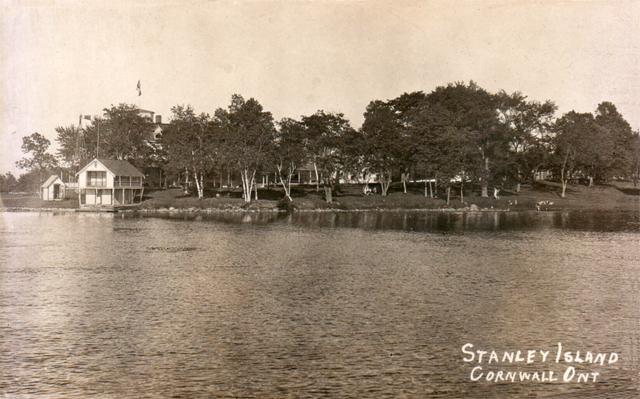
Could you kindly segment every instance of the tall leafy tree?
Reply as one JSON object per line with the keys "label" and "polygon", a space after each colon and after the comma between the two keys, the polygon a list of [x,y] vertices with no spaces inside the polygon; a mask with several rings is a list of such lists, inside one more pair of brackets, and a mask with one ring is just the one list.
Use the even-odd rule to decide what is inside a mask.
{"label": "tall leafy tree", "polygon": [[492,164],[498,164],[508,155],[508,141],[505,137],[509,134],[506,126],[498,117],[499,99],[494,95],[479,87],[475,82],[471,81],[467,86],[462,82],[439,87],[426,96],[431,105],[439,105],[453,114],[453,128],[460,132],[464,131],[475,144],[476,152],[479,162],[473,164],[475,168],[474,172],[480,179],[482,183],[482,196],[487,198],[489,181],[497,175],[492,172]]}
{"label": "tall leafy tree", "polygon": [[416,113],[420,113],[426,106],[426,97],[422,91],[410,93],[405,93],[394,99],[386,102],[378,101],[372,101],[368,106],[364,115],[365,119],[361,130],[363,138],[364,161],[368,168],[379,177],[383,196],[387,195],[394,172],[402,172],[406,193],[406,177],[414,161],[414,156],[415,147],[412,135],[415,123],[421,123],[414,117]]}
{"label": "tall leafy tree", "polygon": [[597,143],[606,145],[603,146],[599,145],[599,171],[594,173],[594,176],[604,180],[614,177],[625,177],[630,174],[634,158],[633,149],[634,134],[629,124],[617,110],[616,106],[610,102],[602,102],[598,106],[595,112],[595,122],[604,129],[603,135]]}
{"label": "tall leafy tree", "polygon": [[[411,140],[413,149],[411,152],[415,163],[426,172],[435,177],[438,184],[446,188],[447,194],[447,205],[449,202],[450,194],[454,179],[458,177],[462,178],[461,185],[461,201],[463,201],[464,180],[467,176],[472,164],[475,160],[474,155],[476,151],[473,135],[469,134],[468,130],[460,129],[455,126],[455,114],[438,104],[433,104],[426,102],[410,116],[410,123]],[[425,182],[425,197],[427,194],[427,187]]]}
{"label": "tall leafy tree", "polygon": [[153,124],[150,119],[140,114],[139,108],[135,105],[122,103],[117,106],[112,106],[104,109],[104,114],[102,118],[96,118],[91,126],[87,128],[87,137],[96,137],[97,142],[96,150],[98,157],[122,160],[127,160],[142,167],[150,150],[147,141],[153,130]]}
{"label": "tall leafy tree", "polygon": [[[305,148],[310,160],[313,163],[316,175],[317,189],[319,189],[319,179],[322,180],[325,196],[325,201],[329,203],[332,202],[333,191],[340,171],[343,169],[347,161],[343,152],[343,140],[348,136],[353,135],[353,130],[349,122],[342,113],[329,113],[319,110],[315,114],[308,116],[303,116],[301,121],[305,129]],[[321,179],[319,169],[325,171]]]}
{"label": "tall leafy tree", "polygon": [[47,152],[51,143],[49,139],[36,132],[29,136],[25,136],[22,140],[23,142],[21,148],[23,153],[31,155],[28,157],[24,157],[15,164],[20,168],[29,171],[36,169],[50,169],[58,165],[54,156]]}
{"label": "tall leafy tree", "polygon": [[595,119],[591,113],[578,113],[574,111],[570,111],[562,116],[554,125],[555,135],[553,140],[554,150],[554,164],[562,183],[562,190],[561,197],[565,198],[567,185],[572,178],[579,172],[586,174],[594,170],[594,166],[597,158],[596,148],[599,144],[596,140],[601,134],[603,129],[595,123]]}
{"label": "tall leafy tree", "polygon": [[499,101],[499,117],[509,130],[505,137],[508,141],[509,156],[504,165],[504,174],[508,175],[516,181],[518,192],[521,183],[527,181],[532,182],[536,172],[548,162],[549,149],[548,145],[551,133],[551,128],[554,122],[554,115],[557,109],[556,105],[550,100],[544,102],[532,101],[526,101],[526,97],[519,92],[509,95],[503,91],[497,94]]}
{"label": "tall leafy tree", "polygon": [[364,160],[364,138],[361,131],[351,128],[344,130],[339,140],[340,166],[340,173],[345,183],[348,185],[353,176],[363,177],[363,172],[366,170]]}
{"label": "tall leafy tree", "polygon": [[288,118],[283,118],[278,124],[277,136],[275,140],[274,154],[273,158],[276,164],[277,174],[279,180],[284,190],[287,199],[292,200],[291,193],[291,185],[292,179],[297,169],[302,166],[307,157],[304,148],[305,129],[303,125],[298,121]]}
{"label": "tall leafy tree", "polygon": [[27,155],[20,160],[16,162],[17,167],[21,169],[25,169],[29,175],[35,175],[40,184],[44,181],[46,173],[57,166],[57,161],[54,155],[51,154],[47,151],[51,143],[49,139],[36,132],[29,136],[25,136],[22,140],[23,142],[21,148],[23,153]]}
{"label": "tall leafy tree", "polygon": [[602,102],[596,110],[595,115],[588,113],[577,113],[573,111],[567,113],[555,123],[554,151],[556,168],[559,172],[562,184],[562,196],[565,196],[567,184],[577,173],[589,178],[591,186],[594,181],[603,181],[615,176],[623,176],[629,173],[634,157],[633,152],[634,134],[629,125],[619,113],[614,105],[609,102]]}
{"label": "tall leafy tree", "polygon": [[167,169],[177,173],[186,172],[187,182],[191,176],[197,189],[198,198],[204,198],[204,176],[214,168],[215,155],[219,150],[215,145],[217,141],[215,135],[218,130],[208,114],[196,115],[191,106],[178,105],[172,108],[173,116],[169,125],[163,135],[163,148],[167,156]]}
{"label": "tall leafy tree", "polygon": [[241,95],[234,94],[227,110],[220,108],[215,112],[215,116],[223,132],[225,139],[225,152],[229,163],[235,166],[240,173],[243,186],[243,197],[246,202],[250,202],[256,182],[256,174],[262,169],[266,167],[270,156],[273,152],[272,148],[274,144],[276,134],[272,114],[264,110],[258,101],[252,98],[246,101]]}
{"label": "tall leafy tree", "polygon": [[373,101],[367,107],[365,114],[365,119],[361,130],[363,134],[365,162],[371,172],[377,175],[380,181],[382,196],[386,196],[391,183],[394,170],[401,168],[406,155],[409,141],[402,124],[392,104],[380,101]]}

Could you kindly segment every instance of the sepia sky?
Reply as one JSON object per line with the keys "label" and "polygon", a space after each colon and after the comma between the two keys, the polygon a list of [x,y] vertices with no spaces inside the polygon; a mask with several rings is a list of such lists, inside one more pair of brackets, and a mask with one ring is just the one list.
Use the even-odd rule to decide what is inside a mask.
{"label": "sepia sky", "polygon": [[[311,114],[319,110],[344,113],[354,127],[360,127],[367,104],[373,100],[389,100],[409,91],[431,92],[435,87],[458,81],[475,81],[488,91],[521,91],[531,100],[554,100],[559,107],[558,116],[567,111],[593,112],[600,101],[612,101],[636,131],[640,128],[640,1],[398,1],[195,1],[144,0],[135,2],[90,0],[26,1],[2,0],[0,59],[2,82],[0,90],[0,174],[10,171],[18,176],[14,163],[23,156],[20,149],[22,137],[37,131],[49,138],[55,147],[55,127],[77,124],[79,114],[102,114],[102,109],[121,103],[132,103],[163,116],[168,122],[172,105],[191,104],[197,112],[213,113],[217,107],[227,107],[233,93],[255,98],[277,119]],[[142,96],[135,90],[140,79]]]}

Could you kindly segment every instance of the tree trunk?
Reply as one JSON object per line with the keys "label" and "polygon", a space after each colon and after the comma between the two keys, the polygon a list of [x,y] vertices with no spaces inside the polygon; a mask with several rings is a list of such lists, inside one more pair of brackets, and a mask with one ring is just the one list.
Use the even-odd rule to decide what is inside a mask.
{"label": "tree trunk", "polygon": [[247,203],[252,201],[251,200],[253,192],[253,187],[255,175],[255,171],[253,171],[251,177],[249,177],[249,169],[244,169],[241,173],[241,177],[243,185],[243,198]]}
{"label": "tree trunk", "polygon": [[566,187],[568,182],[568,178],[566,176],[565,170],[565,166],[564,164],[561,170],[561,174],[562,190],[561,198],[565,198]]}
{"label": "tree trunk", "polygon": [[481,196],[484,197],[488,197],[488,192],[489,172],[489,159],[488,157],[484,157],[484,153],[483,152],[484,166],[484,175],[482,187],[482,192]]}
{"label": "tree trunk", "polygon": [[201,173],[200,176],[200,185],[199,198],[203,198],[204,196],[204,173]]}
{"label": "tree trunk", "polygon": [[461,185],[460,194],[460,202],[463,203],[464,203],[464,185],[462,181]]}
{"label": "tree trunk", "polygon": [[516,192],[519,193],[520,193],[521,189],[521,184],[519,181],[516,185]]}
{"label": "tree trunk", "polygon": [[402,173],[402,177],[401,175],[403,185],[404,193],[405,195],[407,192],[406,183],[409,174]]}
{"label": "tree trunk", "polygon": [[[290,194],[290,184],[285,183],[282,178],[281,176],[280,179],[280,180],[284,190],[286,198],[290,201],[292,201],[292,198]],[[290,182],[290,179],[289,181]]]}
{"label": "tree trunk", "polygon": [[449,206],[450,200],[450,193],[451,187],[449,186],[447,186],[447,200],[446,205]]}
{"label": "tree trunk", "polygon": [[278,176],[281,184],[285,192],[285,195],[289,201],[292,201],[292,198],[290,194],[291,190],[291,182],[293,174],[292,169],[293,171],[293,168],[289,169],[288,178],[286,182],[283,180],[282,173],[282,165],[277,165],[278,172]]}
{"label": "tree trunk", "polygon": [[381,191],[382,191],[381,195],[383,196],[387,196],[388,190],[392,180],[392,175],[390,170],[388,173],[388,179],[384,172],[381,173]]}
{"label": "tree trunk", "polygon": [[188,194],[189,190],[188,191],[189,185],[189,170],[187,169],[185,169],[186,176],[185,179],[185,183],[186,183],[184,191],[185,194]]}
{"label": "tree trunk", "polygon": [[319,175],[316,162],[313,163],[316,177],[316,191],[319,191]]}
{"label": "tree trunk", "polygon": [[325,197],[326,203],[331,203],[332,201],[332,189],[330,186],[326,185],[324,187]]}
{"label": "tree trunk", "polygon": [[194,179],[195,181],[198,194],[198,198],[201,199],[203,198],[203,173],[199,173],[194,170]]}

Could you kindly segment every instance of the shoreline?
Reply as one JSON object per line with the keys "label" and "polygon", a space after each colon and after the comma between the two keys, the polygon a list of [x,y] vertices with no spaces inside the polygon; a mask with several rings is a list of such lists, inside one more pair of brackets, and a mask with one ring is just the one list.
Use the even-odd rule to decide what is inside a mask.
{"label": "shoreline", "polygon": [[186,194],[180,189],[159,190],[148,192],[139,204],[107,209],[80,208],[78,198],[67,199],[54,202],[44,202],[35,195],[13,194],[0,194],[0,212],[70,212],[125,213],[136,212],[148,214],[185,213],[233,213],[340,212],[494,212],[561,211],[623,212],[640,214],[640,189],[627,185],[610,184],[591,187],[576,185],[570,186],[565,197],[561,197],[558,183],[545,182],[525,187],[521,191],[501,190],[498,198],[481,196],[478,190],[467,189],[463,198],[452,192],[449,204],[442,194],[427,198],[419,187],[411,187],[405,192],[397,188],[384,197],[379,195],[363,195],[360,187],[354,185],[343,188],[339,194],[335,195],[331,203],[325,203],[321,193],[313,187],[298,188],[291,202],[285,199],[281,189],[263,189],[260,193],[260,199],[246,203],[237,192],[216,193],[201,199]]}
{"label": "shoreline", "polygon": [[457,213],[475,213],[508,212],[516,213],[521,212],[592,212],[615,213],[636,213],[640,215],[640,210],[620,209],[559,208],[551,209],[524,209],[482,208],[472,209],[468,207],[460,208],[357,208],[353,209],[331,208],[285,210],[276,208],[244,209],[239,207],[227,208],[177,208],[171,209],[163,208],[153,209],[143,208],[139,209],[95,210],[72,208],[49,208],[27,207],[1,207],[0,213],[16,213],[20,212],[31,213],[39,212],[70,213],[127,214],[135,213],[148,214],[204,214],[227,213],[263,213],[268,214],[283,213],[352,213],[375,212],[395,212],[400,213],[407,212],[442,213],[446,212]]}

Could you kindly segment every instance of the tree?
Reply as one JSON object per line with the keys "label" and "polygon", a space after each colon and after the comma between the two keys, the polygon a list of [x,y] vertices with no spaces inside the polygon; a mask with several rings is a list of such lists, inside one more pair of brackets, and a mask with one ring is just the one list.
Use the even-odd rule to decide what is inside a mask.
{"label": "tree", "polygon": [[215,112],[215,117],[220,125],[225,142],[225,151],[228,162],[236,167],[240,172],[243,185],[243,197],[246,202],[250,202],[255,184],[256,173],[262,168],[266,166],[269,155],[273,153],[272,148],[276,134],[272,116],[270,112],[266,112],[256,99],[252,98],[246,101],[241,95],[234,94],[227,110],[220,108]]}
{"label": "tree", "polygon": [[589,113],[577,113],[574,111],[570,111],[557,121],[554,127],[555,135],[553,142],[556,169],[558,169],[562,185],[562,192],[561,197],[565,198],[568,183],[578,171],[586,172],[587,167],[593,168],[595,152],[594,151],[599,128],[595,122],[593,115]]}
{"label": "tree", "polygon": [[631,171],[630,171],[633,181],[635,187],[637,187],[637,182],[640,175],[640,132],[634,132],[632,138],[632,142],[630,146],[632,154],[631,161]]}
{"label": "tree", "polygon": [[[633,163],[634,153],[633,155],[634,134],[629,124],[617,110],[614,104],[607,102],[602,102],[598,106],[595,112],[595,123],[604,129],[603,135],[598,143],[606,142],[606,146],[600,148],[600,154],[599,158],[601,170],[597,177],[602,180],[606,180],[612,177],[625,177],[630,175]],[[609,152],[603,152],[606,148]]]}
{"label": "tree", "polygon": [[219,150],[216,145],[217,141],[215,135],[217,130],[209,115],[204,113],[196,115],[192,107],[179,105],[171,108],[173,116],[169,125],[163,135],[163,148],[167,155],[167,169],[179,173],[183,171],[187,172],[187,183],[191,175],[196,187],[199,200],[204,197],[204,176],[212,170],[215,162],[215,155]]}
{"label": "tree", "polygon": [[36,175],[39,183],[43,182],[47,171],[57,166],[57,162],[55,157],[47,151],[51,143],[48,139],[35,131],[32,135],[23,137],[22,151],[26,154],[30,154],[30,157],[25,157],[15,163],[18,167],[18,168],[27,170],[27,174]]}
{"label": "tree", "polygon": [[11,172],[8,172],[4,175],[0,175],[0,192],[9,192],[16,191],[18,188],[18,181],[15,177]]}
{"label": "tree", "polygon": [[70,125],[66,127],[61,126],[55,128],[57,135],[56,140],[58,143],[58,157],[71,168],[77,171],[91,160],[96,158],[96,136],[74,125]]}
{"label": "tree", "polygon": [[[438,104],[433,104],[426,102],[414,112],[409,117],[413,161],[422,169],[435,177],[438,184],[446,188],[447,194],[447,204],[449,204],[451,188],[454,180],[461,178],[461,202],[463,202],[464,188],[464,182],[471,164],[476,160],[473,155],[477,152],[473,138],[467,129],[455,128],[455,114]],[[425,196],[427,196],[427,190],[425,181]]]}
{"label": "tree", "polygon": [[382,196],[386,196],[392,180],[393,172],[403,165],[403,161],[407,159],[408,137],[392,103],[379,101],[373,101],[368,105],[364,115],[365,119],[361,130],[363,134],[365,162],[371,172],[377,175],[380,181]]}
{"label": "tree", "polygon": [[[302,123],[305,129],[305,150],[314,166],[318,191],[319,187],[319,181],[322,180],[325,196],[325,201],[331,204],[335,183],[334,179],[338,179],[339,171],[343,169],[347,160],[345,156],[342,152],[343,146],[343,140],[347,137],[352,136],[353,130],[347,120],[342,113],[332,114],[319,110],[315,114],[302,117]],[[319,168],[325,172],[320,180]]]}
{"label": "tree", "polygon": [[497,164],[507,155],[508,141],[506,137],[508,130],[503,122],[498,117],[499,98],[478,86],[475,82],[471,81],[468,86],[461,82],[437,88],[427,96],[427,100],[433,105],[439,105],[452,113],[453,117],[452,127],[459,132],[466,132],[470,140],[475,144],[476,154],[480,162],[473,162],[473,172],[479,176],[482,183],[482,197],[488,197],[488,183],[496,174],[492,172],[492,164]]}
{"label": "tree", "polygon": [[509,140],[508,145],[509,154],[504,173],[515,179],[517,184],[516,192],[520,190],[520,184],[524,181],[532,182],[536,172],[548,161],[549,150],[547,145],[551,132],[551,127],[554,121],[554,115],[557,109],[556,105],[551,101],[540,102],[536,101],[526,101],[526,97],[519,92],[509,95],[503,91],[498,94],[499,102],[499,117],[509,130],[505,138]]}
{"label": "tree", "polygon": [[365,114],[365,120],[361,128],[365,163],[372,172],[379,176],[383,196],[387,195],[394,171],[401,172],[404,189],[406,194],[406,183],[410,167],[413,161],[412,128],[416,121],[413,116],[426,106],[426,97],[422,91],[410,93],[405,93],[394,99],[386,102],[378,101],[372,101],[367,107]]}
{"label": "tree", "polygon": [[292,178],[297,168],[301,166],[306,157],[304,149],[304,144],[305,130],[303,125],[298,121],[288,118],[283,118],[278,124],[279,128],[277,131],[276,144],[274,148],[274,153],[273,158],[276,164],[278,178],[285,192],[286,198],[292,201],[291,192],[291,184]]}
{"label": "tree", "polygon": [[344,180],[345,184],[348,184],[354,175],[362,178],[363,172],[366,170],[364,160],[364,139],[361,130],[350,128],[342,132],[339,140],[338,141],[340,157],[340,172]]}
{"label": "tree", "polygon": [[560,170],[560,175],[563,187],[562,195],[564,199],[567,184],[576,173],[581,173],[590,180],[588,185],[592,186],[594,181],[605,181],[612,177],[622,177],[630,174],[634,163],[634,134],[630,126],[618,112],[615,106],[609,102],[602,102],[597,108],[595,114],[570,112],[557,121],[554,127],[556,135],[553,141],[556,169]]}
{"label": "tree", "polygon": [[147,140],[153,130],[153,124],[150,119],[141,115],[139,108],[135,105],[122,103],[117,106],[112,106],[104,109],[104,114],[102,118],[95,118],[94,123],[86,129],[86,137],[96,137],[97,143],[96,147],[97,157],[108,158],[122,160],[127,160],[139,166],[143,165],[151,148],[147,145]]}

